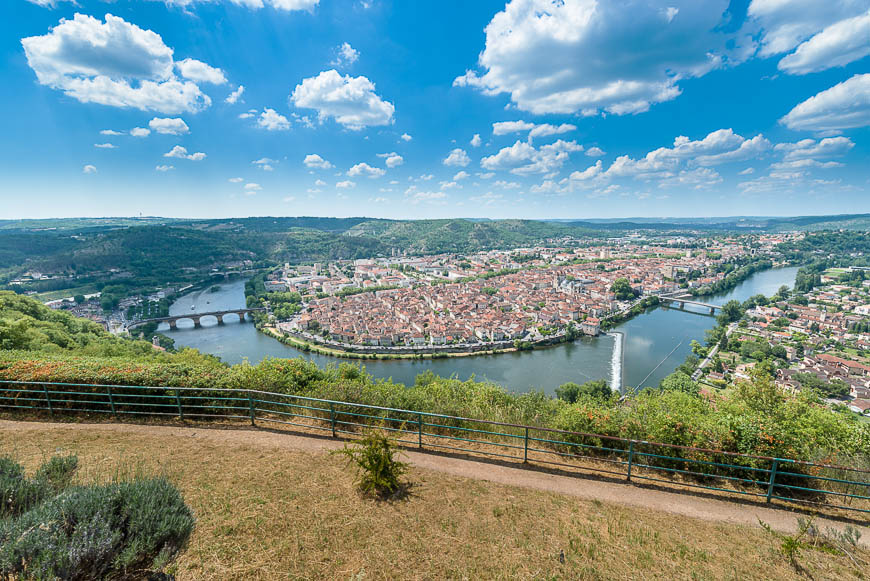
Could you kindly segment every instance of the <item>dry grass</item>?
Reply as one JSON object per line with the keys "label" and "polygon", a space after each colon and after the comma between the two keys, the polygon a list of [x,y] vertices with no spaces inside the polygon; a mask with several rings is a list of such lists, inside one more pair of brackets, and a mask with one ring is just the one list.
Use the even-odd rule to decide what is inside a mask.
{"label": "dry grass", "polygon": [[[321,452],[305,452],[210,439],[159,434],[91,432],[48,426],[26,431],[26,438],[0,431],[0,453],[10,454],[32,469],[44,458],[60,450],[79,454],[83,480],[105,480],[132,473],[164,473],[177,483],[199,520],[189,547],[177,564],[178,579],[397,579],[567,578],[578,579],[792,579],[799,575],[778,551],[778,542],[759,528],[749,528],[678,517],[661,512],[634,509],[550,493],[467,479],[412,468],[409,477],[414,484],[411,497],[395,504],[365,500],[353,489],[353,477],[342,460]],[[814,579],[862,579],[862,573],[845,557],[807,550],[800,562]]]}

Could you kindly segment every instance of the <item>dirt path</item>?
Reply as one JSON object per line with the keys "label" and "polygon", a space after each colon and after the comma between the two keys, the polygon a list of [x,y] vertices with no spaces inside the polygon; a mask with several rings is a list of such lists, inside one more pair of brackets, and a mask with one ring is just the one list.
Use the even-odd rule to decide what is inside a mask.
{"label": "dirt path", "polygon": [[[517,465],[481,461],[410,450],[404,450],[404,459],[416,467],[466,478],[485,480],[510,485],[574,496],[585,499],[657,510],[681,516],[755,527],[759,518],[782,532],[793,532],[796,528],[796,518],[802,514],[785,509],[719,499],[692,493],[681,493],[590,477],[560,475],[527,469]],[[78,424],[21,422],[0,420],[0,433],[14,433],[17,437],[26,438],[28,432],[44,431],[48,428],[60,430],[134,434],[147,434],[183,438],[193,437],[212,442],[313,452],[327,451],[342,447],[345,442],[328,438],[265,430],[118,424]],[[870,546],[870,519],[856,512],[854,516],[862,533],[861,545]],[[842,522],[819,518],[816,523],[823,528],[830,526],[841,529],[846,526]]]}

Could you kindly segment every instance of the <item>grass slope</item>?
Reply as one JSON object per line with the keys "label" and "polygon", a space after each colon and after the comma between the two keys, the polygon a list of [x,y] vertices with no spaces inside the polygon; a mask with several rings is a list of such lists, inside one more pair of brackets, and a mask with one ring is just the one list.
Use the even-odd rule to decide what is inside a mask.
{"label": "grass slope", "polygon": [[[791,579],[799,576],[778,550],[778,541],[759,528],[716,523],[463,478],[412,468],[409,479],[416,484],[410,499],[392,504],[363,500],[354,490],[352,478],[341,459],[318,452],[304,452],[263,444],[210,437],[192,429],[183,437],[158,431],[110,432],[33,424],[13,435],[8,429],[0,430],[0,454],[11,454],[31,470],[56,450],[78,453],[85,480],[107,481],[125,474],[166,474],[180,489],[198,519],[188,550],[180,557],[176,573],[179,581],[194,579],[518,579]],[[807,549],[799,562],[815,579],[864,579],[847,557]]]}

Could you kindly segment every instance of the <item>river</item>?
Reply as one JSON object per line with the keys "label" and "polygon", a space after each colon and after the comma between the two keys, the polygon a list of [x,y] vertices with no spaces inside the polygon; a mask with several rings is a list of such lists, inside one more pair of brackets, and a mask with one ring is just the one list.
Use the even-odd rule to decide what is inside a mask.
{"label": "river", "polygon": [[[575,342],[532,351],[429,360],[368,360],[364,362],[366,371],[376,377],[391,378],[396,382],[412,384],[416,375],[430,369],[436,374],[466,379],[472,375],[498,383],[513,391],[521,392],[536,389],[552,394],[558,385],[569,381],[580,382],[602,378],[613,381],[613,352],[618,335],[609,334],[594,338],[582,338]],[[656,385],[689,355],[693,338],[703,343],[705,332],[716,324],[713,317],[677,309],[655,308],[613,329],[624,337],[623,349],[622,385]],[[238,363],[246,359],[255,363],[266,357],[307,357],[322,366],[337,363],[343,359],[298,351],[258,332],[250,321],[240,325],[234,315],[227,315],[225,324],[220,326],[210,317],[202,321],[202,328],[195,329],[191,320],[179,320],[176,331],[163,324],[160,330],[175,340],[177,346],[189,346],[217,356],[229,363]],[[245,307],[244,281],[224,282],[216,292],[206,289],[182,296],[169,308],[172,315],[224,310]],[[706,302],[722,304],[732,299],[742,301],[756,294],[773,295],[781,285],[793,286],[797,267],[787,267],[756,273],[727,293],[705,297]]]}

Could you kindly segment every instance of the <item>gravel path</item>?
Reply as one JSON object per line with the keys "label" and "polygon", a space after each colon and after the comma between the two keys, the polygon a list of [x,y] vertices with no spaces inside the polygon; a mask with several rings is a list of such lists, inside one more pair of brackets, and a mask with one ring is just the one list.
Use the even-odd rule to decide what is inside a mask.
{"label": "gravel path", "polygon": [[[594,477],[570,476],[538,471],[507,463],[480,461],[433,453],[404,450],[402,454],[404,460],[419,468],[469,478],[575,496],[580,498],[662,511],[676,515],[725,523],[757,527],[759,518],[782,532],[793,532],[796,528],[796,519],[801,513],[736,500],[728,501],[690,492],[680,493]],[[0,420],[0,435],[26,439],[28,432],[42,432],[49,428],[67,431],[87,431],[93,433],[147,434],[183,438],[193,437],[212,442],[293,450],[316,453],[342,447],[345,442],[331,438],[255,429],[189,427],[99,423],[95,424],[41,423]],[[856,512],[854,518],[862,534],[861,544],[870,547],[870,519]],[[846,523],[818,517],[817,522],[822,528],[829,526],[843,529]]]}

